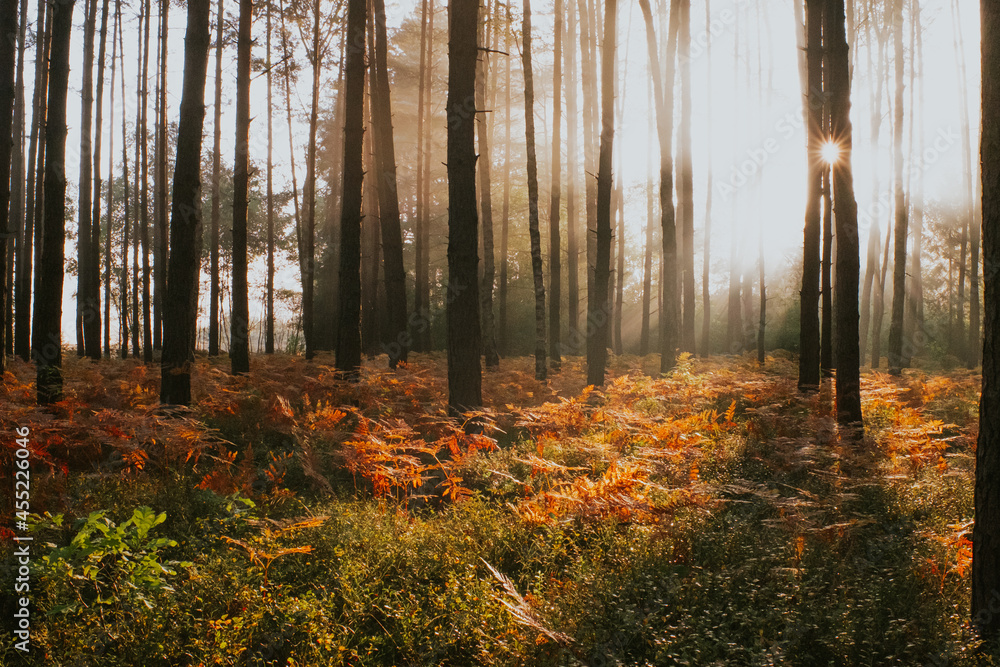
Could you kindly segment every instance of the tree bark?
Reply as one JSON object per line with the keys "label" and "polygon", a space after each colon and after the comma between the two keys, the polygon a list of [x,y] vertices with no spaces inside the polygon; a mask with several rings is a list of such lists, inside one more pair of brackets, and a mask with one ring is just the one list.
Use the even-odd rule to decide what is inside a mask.
{"label": "tree bark", "polygon": [[829,65],[831,134],[840,149],[838,160],[832,166],[832,179],[837,240],[836,290],[838,297],[835,327],[837,371],[836,378],[836,407],[838,423],[848,425],[860,424],[862,420],[860,393],[860,358],[858,323],[859,251],[857,221],[857,204],[855,199],[851,167],[852,149],[852,128],[850,118],[850,92],[849,53],[845,31],[844,0],[827,0],[824,32]]}
{"label": "tree bark", "polygon": [[217,7],[215,47],[215,89],[213,127],[213,154],[209,249],[210,255],[210,299],[209,312],[208,355],[211,357],[220,355],[220,275],[219,271],[221,198],[221,124],[222,102],[222,58],[224,15],[223,0],[218,0]]}
{"label": "tree bark", "polygon": [[904,87],[903,16],[903,0],[894,0],[894,48],[895,86],[894,169],[895,173],[894,182],[895,216],[893,270],[893,295],[888,344],[888,369],[891,375],[900,375],[903,364],[903,321],[905,309],[906,289],[906,263],[908,232],[908,212],[904,189],[903,174]]}
{"label": "tree bark", "polygon": [[[81,113],[78,193],[77,276],[76,315],[77,356],[83,356],[93,350],[94,344],[99,341],[99,318],[98,304],[93,301],[89,289],[91,281],[91,273],[98,268],[92,265],[93,254],[91,250],[92,236],[92,192],[91,188],[92,174],[92,135],[94,99],[93,88],[94,42],[97,4],[96,0],[85,0],[82,86],[81,91]],[[94,324],[96,320],[98,327],[95,338]]]}
{"label": "tree bark", "polygon": [[267,275],[265,313],[265,354],[273,354],[275,350],[274,330],[275,322],[274,304],[275,252],[275,234],[273,180],[273,85],[271,52],[272,28],[272,2],[266,2],[266,21],[265,56],[267,96],[267,177]]}
{"label": "tree bark", "polygon": [[148,364],[153,361],[151,303],[151,269],[149,261],[149,217],[148,186],[149,180],[148,139],[148,76],[151,5],[150,0],[143,0],[144,24],[142,35],[142,49],[139,88],[139,121],[136,129],[137,139],[137,170],[141,176],[141,184],[138,192],[139,200],[139,215],[142,270],[142,298],[141,302],[143,339],[142,346],[143,361]]}
{"label": "tree bark", "polygon": [[[449,216],[447,328],[449,407],[455,413],[462,413],[482,406],[481,377],[481,338],[478,287],[478,219],[476,203],[475,109],[474,104],[477,52],[478,18],[478,0],[453,0],[449,5],[449,58],[447,116],[448,123],[447,160],[449,200]],[[530,45],[530,8],[526,6],[525,46]],[[537,237],[537,206],[536,202],[535,221]]]}
{"label": "tree bark", "polygon": [[339,326],[336,356],[336,368],[348,378],[356,378],[361,367],[360,302],[361,285],[360,280],[363,165],[365,56],[367,5],[365,0],[348,0],[347,33],[345,60],[345,115],[343,173],[341,206],[340,299]]}
{"label": "tree bark", "polygon": [[187,405],[191,402],[190,378],[194,359],[197,312],[197,287],[200,263],[201,237],[201,189],[200,166],[202,135],[205,111],[204,100],[210,38],[209,33],[210,0],[188,0],[183,83],[171,204],[170,239],[167,273],[167,292],[164,299],[164,322],[169,324],[164,329],[161,371],[161,403]]}
{"label": "tree bark", "polygon": [[695,302],[694,263],[694,214],[691,122],[692,116],[691,83],[691,37],[690,0],[681,0],[678,8],[680,12],[679,21],[678,56],[681,95],[678,155],[678,177],[679,183],[678,198],[682,240],[681,255],[681,269],[683,296],[683,308],[681,346],[685,352],[695,353]]}
{"label": "tree bark", "polygon": [[411,323],[412,348],[416,351],[423,352],[423,331],[430,325],[429,316],[420,285],[422,280],[426,280],[426,276],[422,275],[425,254],[427,250],[423,242],[423,229],[428,223],[426,214],[428,203],[423,196],[424,174],[429,165],[424,149],[425,117],[425,99],[428,95],[427,74],[428,0],[421,0],[421,21],[417,118],[417,157],[416,178],[414,248],[415,260],[414,319]]}
{"label": "tree bark", "polygon": [[[505,356],[509,353],[507,304],[508,284],[510,205],[511,181],[511,151],[512,147],[511,132],[512,121],[511,116],[511,83],[512,59],[509,55],[506,59],[505,76],[505,121],[504,126],[505,138],[503,192],[501,223],[501,234],[498,319],[498,354]],[[509,5],[505,5],[505,52],[510,53],[512,37],[512,13]]]}
{"label": "tree bark", "polygon": [[[111,334],[110,327],[112,271],[113,239],[114,185],[115,181],[114,172],[115,82],[117,74],[118,7],[120,0],[116,0],[116,10],[115,17],[112,27],[112,45],[111,66],[109,136],[107,197],[106,204],[107,231],[105,241],[104,310],[104,357],[111,358]],[[119,313],[120,319],[123,314]]]}
{"label": "tree bark", "polygon": [[605,0],[604,35],[601,62],[601,109],[602,123],[598,170],[597,197],[596,262],[594,274],[594,292],[589,295],[588,321],[590,325],[587,360],[588,374],[587,381],[589,385],[600,386],[604,384],[607,349],[609,318],[607,310],[612,234],[611,223],[612,175],[612,164],[615,114],[614,103],[615,88],[617,0]]}
{"label": "tree bark", "polygon": [[533,79],[531,53],[531,17],[530,0],[524,0],[523,11],[522,36],[523,40],[522,57],[524,77],[525,121],[527,164],[527,177],[529,212],[529,230],[534,288],[535,308],[535,378],[541,382],[547,377],[546,354],[545,290],[544,286],[540,235],[539,231],[537,162],[535,148]]}
{"label": "tree bark", "polygon": [[824,168],[821,157],[823,138],[823,65],[822,23],[823,0],[806,0],[806,48],[807,74],[806,107],[808,152],[808,191],[805,219],[802,285],[800,295],[800,350],[798,387],[800,391],[817,390],[820,384],[820,317],[819,308],[821,263],[820,250],[822,181]]}
{"label": "tree bark", "polygon": [[153,349],[162,349],[162,302],[166,284],[166,264],[168,259],[167,200],[168,159],[167,136],[168,125],[166,115],[168,46],[168,24],[170,0],[160,0],[160,10],[159,43],[157,57],[158,66],[156,141],[154,164],[155,175],[154,212],[154,286],[153,309]]}
{"label": "tree bark", "polygon": [[994,642],[1000,634],[1000,614],[996,613],[997,598],[1000,594],[1000,338],[1000,306],[997,267],[1000,262],[1000,138],[1000,0],[981,0],[982,98],[982,121],[981,156],[983,189],[982,206],[984,267],[991,267],[984,272],[984,327],[982,389],[979,413],[979,428],[976,452],[975,517],[972,540],[973,545],[971,614],[973,626],[981,639]]}
{"label": "tree bark", "polygon": [[53,5],[51,44],[49,59],[48,95],[45,140],[44,207],[41,260],[38,266],[39,282],[35,300],[35,325],[33,329],[33,347],[36,370],[37,401],[39,405],[47,405],[61,400],[63,384],[61,370],[61,314],[64,272],[65,208],[66,177],[65,173],[66,103],[69,80],[70,46],[74,0],[66,0]]}
{"label": "tree bark", "polygon": [[[566,225],[567,249],[567,298],[568,302],[567,327],[570,338],[574,341],[579,340],[580,311],[579,262],[579,222],[577,189],[579,165],[578,144],[577,52],[577,11],[574,1],[567,2],[568,18],[567,33],[563,48],[566,82],[567,159],[566,172],[566,205],[567,221]],[[571,344],[567,350],[577,354],[576,344]]]}
{"label": "tree bark", "polygon": [[[16,95],[15,72],[17,58],[18,4],[18,0],[0,0],[0,26],[3,26],[0,47],[0,304],[6,305],[7,299],[7,275],[8,247],[10,232],[9,206],[10,202],[11,161],[13,145],[13,120]],[[0,328],[0,378],[5,370],[7,346],[6,342],[7,328],[5,322]]]}
{"label": "tree bark", "polygon": [[[101,202],[102,185],[101,172],[104,80],[107,39],[107,26],[109,15],[109,0],[103,0],[97,63],[96,108],[94,130],[93,155],[93,185],[88,183],[87,187],[93,187],[92,206],[90,213],[90,279],[87,285],[87,302],[93,303],[93,321],[84,320],[84,338],[86,355],[95,360],[101,359],[101,331],[103,326],[105,334],[104,356],[110,356],[110,339],[108,333],[109,310],[106,304],[103,319],[100,312],[101,303],[100,282]],[[111,218],[109,214],[108,221],[108,238],[110,238]],[[110,277],[110,271],[107,271],[106,283]]]}
{"label": "tree bark", "polygon": [[551,151],[551,180],[549,214],[550,239],[549,250],[549,329],[551,364],[554,370],[558,370],[561,364],[561,322],[560,318],[561,298],[561,237],[560,233],[561,177],[562,74],[563,4],[562,0],[555,0],[554,9],[553,93],[553,129]]}
{"label": "tree bark", "polygon": [[[46,49],[49,21],[46,3],[38,3],[35,42],[35,69],[30,135],[27,154],[23,156],[23,163],[16,172],[25,174],[26,182],[19,179],[15,189],[25,188],[18,200],[23,200],[23,220],[19,246],[17,250],[17,265],[14,290],[14,354],[26,361],[30,361],[31,353],[30,328],[31,324],[31,297],[34,236],[36,229],[34,221],[34,186],[37,172],[35,168],[39,130],[43,123],[39,117],[44,114],[42,91],[45,74]],[[17,88],[21,93],[20,103],[22,120],[17,126],[22,128],[25,116],[23,108],[23,84],[24,36],[27,21],[26,2],[21,3],[21,54],[19,58],[19,75],[23,78]]]}
{"label": "tree bark", "polygon": [[17,58],[14,83],[14,96],[12,122],[12,139],[10,195],[11,202],[8,225],[14,236],[13,243],[8,242],[7,264],[7,292],[4,306],[5,317],[6,355],[14,356],[15,288],[16,284],[15,257],[19,263],[23,254],[21,250],[25,240],[25,232],[26,226],[24,213],[25,193],[24,155],[25,115],[24,86],[24,61],[27,18],[27,2],[21,2],[16,40]]}
{"label": "tree bark", "polygon": [[[706,153],[707,167],[704,244],[702,286],[702,300],[703,314],[701,356],[707,358],[711,351],[710,327],[711,323],[710,275],[712,210],[713,200],[713,184],[712,151],[707,149]],[[706,65],[707,69],[706,82],[707,93],[706,116],[707,132],[710,143],[712,136],[711,114],[713,109],[712,92],[711,42],[712,38],[711,29],[706,29]],[[706,25],[711,27],[711,0],[705,0],[705,7]]]}
{"label": "tree bark", "polygon": [[232,302],[230,322],[230,340],[229,351],[232,374],[244,374],[249,372],[249,330],[247,226],[248,222],[249,179],[250,71],[252,40],[251,32],[253,8],[253,0],[240,0],[239,8],[237,52],[236,121],[233,189],[232,258]]}
{"label": "tree bark", "polygon": [[486,21],[482,21],[483,31],[483,46],[477,66],[476,93],[478,156],[478,182],[480,202],[481,230],[481,241],[483,257],[480,291],[482,322],[483,350],[486,368],[494,368],[499,365],[493,311],[493,287],[495,279],[495,262],[491,183],[492,156],[490,150],[490,121],[486,90],[488,85],[489,69],[489,52],[487,48],[490,42]]}

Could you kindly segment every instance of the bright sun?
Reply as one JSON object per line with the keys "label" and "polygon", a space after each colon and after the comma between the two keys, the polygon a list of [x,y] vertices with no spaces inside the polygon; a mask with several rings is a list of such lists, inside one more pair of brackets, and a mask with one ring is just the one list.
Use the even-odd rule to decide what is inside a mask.
{"label": "bright sun", "polygon": [[821,157],[825,163],[832,165],[836,162],[839,156],[840,150],[838,145],[832,141],[826,141],[821,148]]}

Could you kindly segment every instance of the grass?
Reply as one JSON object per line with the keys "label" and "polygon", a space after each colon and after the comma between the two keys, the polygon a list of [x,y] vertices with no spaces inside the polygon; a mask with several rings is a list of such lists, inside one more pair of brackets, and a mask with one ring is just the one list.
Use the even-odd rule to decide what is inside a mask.
{"label": "grass", "polygon": [[[32,652],[20,655],[10,634],[0,635],[0,663],[45,665],[968,665],[988,663],[971,640],[968,624],[970,528],[979,377],[966,373],[862,376],[867,431],[861,443],[842,439],[832,418],[829,387],[810,397],[796,394],[794,358],[770,358],[762,371],[751,358],[683,359],[672,375],[652,380],[656,358],[613,358],[609,382],[600,392],[584,388],[583,360],[570,357],[546,385],[532,379],[533,359],[510,359],[484,380],[486,436],[470,435],[445,415],[445,359],[416,354],[407,367],[391,373],[370,361],[357,385],[337,381],[326,356],[308,364],[294,356],[255,357],[249,377],[232,379],[221,361],[198,360],[193,410],[179,415],[163,415],[156,405],[156,373],[133,361],[90,362],[68,359],[67,399],[48,413],[32,406],[31,368],[16,364],[4,380],[0,406],[2,429],[31,425],[33,455]],[[79,529],[96,511],[123,544]],[[13,577],[12,541],[5,535],[3,567]],[[151,526],[142,535],[127,521],[135,515]],[[11,463],[14,443],[4,442],[0,454]],[[11,617],[14,601],[4,597],[3,613]]]}

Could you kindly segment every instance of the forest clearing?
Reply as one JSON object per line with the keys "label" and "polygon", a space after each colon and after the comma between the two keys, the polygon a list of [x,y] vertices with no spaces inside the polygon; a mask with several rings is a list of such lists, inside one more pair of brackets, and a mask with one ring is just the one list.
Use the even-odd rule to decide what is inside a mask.
{"label": "forest clearing", "polygon": [[[485,376],[482,435],[467,435],[442,409],[447,385],[441,355],[419,355],[395,372],[368,362],[357,384],[336,380],[330,357],[257,356],[247,376],[231,376],[220,363],[199,359],[193,408],[173,416],[158,404],[155,377],[137,360],[97,364],[70,360],[66,398],[49,411],[35,407],[28,364],[16,363],[3,390],[2,426],[31,428],[35,550],[32,664],[168,665],[249,664],[317,665],[978,664],[968,627],[971,498],[979,377],[968,371],[863,375],[864,441],[841,440],[832,411],[830,388],[804,398],[796,389],[794,357],[769,357],[763,371],[751,356],[681,361],[665,379],[651,380],[655,356],[614,358],[604,390],[584,390],[580,358],[569,358],[546,385],[534,380],[530,358],[513,359]],[[156,527],[126,523],[142,506],[166,515]],[[4,639],[3,664],[15,664],[11,640]]]}

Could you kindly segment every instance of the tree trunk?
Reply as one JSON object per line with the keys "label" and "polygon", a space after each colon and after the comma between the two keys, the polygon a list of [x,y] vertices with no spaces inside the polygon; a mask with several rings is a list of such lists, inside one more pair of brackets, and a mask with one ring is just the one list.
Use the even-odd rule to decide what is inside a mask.
{"label": "tree trunk", "polygon": [[849,53],[845,31],[844,0],[827,0],[824,31],[828,70],[831,128],[831,136],[836,137],[840,154],[832,169],[832,179],[838,249],[836,261],[836,291],[839,296],[838,300],[835,326],[837,371],[836,376],[837,420],[842,424],[860,424],[862,420],[860,393],[860,358],[858,327],[859,248],[857,222],[857,206],[854,193],[851,165],[852,151],[852,128],[850,120],[850,92]]}
{"label": "tree trunk", "polygon": [[834,357],[835,336],[834,331],[834,314],[836,310],[834,304],[835,293],[833,279],[834,245],[835,247],[832,175],[831,167],[824,168],[823,181],[823,238],[821,279],[822,301],[821,336],[820,366],[823,377],[831,377],[835,366]]}
{"label": "tree trunk", "polygon": [[889,257],[889,251],[892,234],[892,226],[887,226],[885,242],[882,248],[882,257],[877,282],[873,309],[872,340],[872,351],[871,368],[876,369],[880,366],[881,350],[881,334],[885,308],[884,303],[884,297]]}
{"label": "tree trunk", "polygon": [[110,94],[109,142],[108,161],[108,179],[106,207],[107,227],[105,241],[104,308],[104,357],[111,358],[111,336],[110,325],[111,301],[113,237],[114,187],[115,180],[114,173],[114,135],[115,81],[117,75],[118,11],[120,0],[116,0],[116,10],[115,17],[112,27],[112,44]]}
{"label": "tree trunk", "polygon": [[[701,356],[707,358],[710,354],[711,349],[710,336],[711,312],[710,287],[709,283],[710,277],[712,207],[713,201],[713,176],[711,150],[706,150],[707,167],[705,220],[702,289],[702,300],[703,314]],[[707,29],[705,34],[706,44],[706,87],[707,91],[706,114],[707,135],[711,144],[712,137],[711,115],[713,108],[711,84],[712,80],[711,55],[711,30]],[[711,27],[711,20],[710,0],[705,0],[705,7],[706,25]]]}
{"label": "tree trunk", "polygon": [[[984,330],[982,388],[979,413],[979,428],[976,452],[975,519],[973,531],[972,590],[971,613],[973,624],[980,638],[992,642],[1000,635],[1000,615],[995,611],[1000,582],[1000,343],[1000,304],[997,271],[987,270],[984,274]],[[981,154],[983,193],[982,201],[984,266],[995,267],[1000,263],[1000,140],[1000,0],[981,0],[982,98],[982,119]]]}
{"label": "tree trunk", "polygon": [[275,319],[274,307],[275,247],[275,234],[273,180],[273,90],[271,50],[272,26],[272,3],[268,2],[266,6],[266,53],[265,57],[267,96],[267,186],[267,273],[265,315],[265,354],[275,353],[274,331]]}
{"label": "tree trunk", "polygon": [[604,35],[601,58],[601,111],[602,121],[598,171],[597,196],[596,261],[594,275],[594,291],[589,296],[588,320],[591,330],[588,336],[587,364],[589,385],[603,386],[605,374],[609,320],[607,311],[612,235],[611,223],[612,169],[615,112],[614,105],[615,88],[617,0],[605,0]]}
{"label": "tree trunk", "polygon": [[[596,245],[596,180],[593,175],[597,172],[598,112],[597,56],[595,52],[599,42],[594,36],[598,30],[590,13],[588,0],[578,0],[578,9],[580,17],[581,77],[583,99],[582,119],[583,123],[586,224],[584,236],[584,250],[586,261],[586,278],[588,306],[588,314],[590,294],[594,289],[594,268]],[[592,334],[593,324],[588,321],[584,326],[587,339]]]}
{"label": "tree trunk", "polygon": [[[567,327],[570,338],[573,342],[566,351],[578,353],[576,342],[580,339],[579,325],[580,294],[579,281],[579,230],[577,187],[579,165],[578,140],[577,55],[577,10],[574,2],[570,1],[566,6],[568,13],[568,25],[563,51],[565,63],[566,88],[567,156],[566,176],[567,248],[567,298],[568,302]],[[553,340],[557,337],[553,331]]]}
{"label": "tree trunk", "polygon": [[164,299],[164,329],[161,374],[161,403],[187,405],[191,402],[190,376],[194,360],[197,313],[197,288],[200,264],[201,234],[200,168],[202,135],[205,111],[204,98],[210,41],[209,28],[210,0],[188,0],[183,82],[171,203],[170,238],[167,273],[167,292]]}
{"label": "tree trunk", "polygon": [[[0,0],[0,25],[4,26],[0,51],[0,304],[7,304],[7,283],[8,239],[11,234],[9,216],[11,169],[11,161],[13,145],[13,118],[16,94],[15,79],[15,71],[17,58],[18,0]],[[6,340],[7,328],[5,322],[0,328],[0,377],[2,377],[6,363]]]}
{"label": "tree trunk", "polygon": [[406,275],[403,262],[403,249],[398,196],[387,58],[387,45],[384,0],[373,0],[374,10],[375,56],[374,79],[371,84],[372,96],[372,106],[375,134],[375,156],[379,179],[378,189],[382,248],[389,329],[386,333],[392,338],[387,347],[390,368],[395,368],[399,361],[406,361],[410,342],[407,325]]}
{"label": "tree trunk", "polygon": [[[481,340],[478,286],[478,219],[476,203],[475,128],[474,100],[477,56],[478,4],[477,0],[454,0],[449,6],[449,60],[447,113],[448,123],[447,158],[449,206],[447,337],[449,408],[457,414],[482,406],[481,379]],[[525,46],[530,45],[530,9],[525,5]],[[535,245],[537,245],[537,201],[535,215]],[[526,97],[530,97],[530,78],[526,82]],[[526,49],[524,58],[531,58]]]}
{"label": "tree trunk", "polygon": [[360,280],[363,165],[364,111],[366,0],[348,0],[347,33],[345,60],[345,115],[343,173],[341,208],[340,297],[339,328],[337,341],[336,362],[337,369],[348,377],[357,377],[361,367],[360,302],[361,285]]}
{"label": "tree trunk", "polygon": [[315,240],[316,182],[316,139],[318,124],[318,112],[320,89],[320,76],[324,49],[321,45],[320,16],[320,1],[314,0],[313,9],[312,58],[312,91],[309,124],[309,139],[307,147],[307,170],[303,187],[304,204],[302,221],[303,225],[300,232],[301,244],[300,264],[302,276],[302,318],[306,360],[312,359],[315,351],[314,328]]}
{"label": "tree trunk", "polygon": [[560,318],[561,298],[561,247],[560,226],[561,190],[561,145],[562,63],[563,15],[563,0],[555,0],[554,11],[553,91],[553,129],[551,151],[551,179],[549,217],[550,234],[549,255],[550,264],[549,269],[549,329],[551,362],[553,369],[558,370],[561,364],[561,322]]}
{"label": "tree trunk", "polygon": [[429,156],[425,154],[424,148],[425,118],[425,99],[428,95],[427,74],[428,0],[421,0],[421,21],[417,117],[417,151],[414,246],[415,260],[414,318],[410,325],[410,333],[412,340],[412,348],[416,351],[423,352],[423,332],[430,325],[427,305],[422,301],[421,281],[427,277],[422,274],[426,249],[423,242],[423,229],[428,224],[427,213],[428,202],[423,197],[424,172],[429,166]]}
{"label": "tree trunk", "polygon": [[[44,125],[44,91],[47,74],[47,44],[52,12],[46,11],[48,3],[38,3],[35,42],[35,71],[30,135],[27,154],[23,166],[27,178],[23,194],[24,210],[21,243],[18,249],[14,305],[14,354],[29,362],[31,355],[31,340],[30,336],[31,318],[32,274],[34,237],[37,232],[35,221],[35,184],[37,172],[35,168],[38,150],[38,139],[40,130]],[[26,24],[26,2],[22,2],[22,42]],[[37,28],[41,25],[41,33]]]}
{"label": "tree trunk", "polygon": [[821,157],[823,138],[823,58],[822,29],[823,0],[807,0],[806,41],[807,74],[806,107],[808,151],[808,191],[805,218],[802,285],[800,295],[800,350],[798,387],[800,391],[817,390],[820,384],[820,315],[819,310],[821,266],[820,248],[822,187],[824,167]]}
{"label": "tree trunk", "polygon": [[[97,66],[96,107],[93,150],[93,186],[92,207],[90,214],[90,279],[87,285],[87,302],[93,304],[93,321],[84,320],[84,337],[87,356],[94,360],[101,359],[101,330],[103,325],[105,333],[105,355],[110,357],[110,341],[107,329],[109,314],[107,304],[102,322],[100,310],[101,305],[100,282],[101,200],[102,186],[101,171],[104,79],[107,38],[107,27],[109,11],[109,0],[103,0]],[[108,216],[108,236],[110,239],[111,217]]]}
{"label": "tree trunk", "polygon": [[149,211],[148,192],[149,174],[147,117],[148,97],[148,77],[150,25],[151,5],[150,0],[143,0],[144,24],[142,35],[142,49],[139,88],[139,111],[140,119],[136,129],[137,137],[137,170],[141,175],[141,185],[138,192],[139,198],[139,215],[142,268],[142,328],[143,338],[142,351],[144,364],[153,362],[151,307],[151,269],[149,261]]}
{"label": "tree trunk", "polygon": [[648,0],[639,0],[646,27],[648,55],[652,70],[658,137],[660,149],[660,184],[661,226],[662,242],[660,330],[661,373],[666,373],[675,366],[678,341],[677,314],[679,310],[677,295],[677,257],[675,213],[673,199],[673,162],[672,158],[674,59],[679,23],[678,0],[672,0],[665,75],[660,79],[660,61],[652,16]]}
{"label": "tree trunk", "polygon": [[[653,146],[651,140],[647,145],[647,177],[646,188],[647,214],[644,243],[643,274],[641,301],[641,317],[639,355],[645,357],[649,352],[652,280],[652,261],[655,223],[654,204],[653,163],[652,161]],[[649,136],[653,137],[656,133],[653,94],[653,86],[651,76],[647,81],[649,111],[647,119]]]}
{"label": "tree trunk", "polygon": [[94,98],[93,91],[94,39],[96,27],[97,0],[85,0],[83,59],[82,68],[81,111],[78,197],[77,272],[76,317],[77,356],[83,356],[93,349],[99,338],[99,329],[94,332],[94,322],[99,326],[100,320],[97,303],[93,302],[89,290],[91,280],[90,274],[98,268],[92,265],[93,254],[91,250],[92,236],[91,230],[92,196],[91,184],[92,178],[92,135]]}
{"label": "tree trunk", "polygon": [[[122,263],[119,283],[120,299],[120,313],[121,335],[120,355],[122,359],[127,358],[130,335],[129,302],[130,293],[129,282],[128,262],[130,219],[130,200],[129,185],[130,181],[126,131],[127,112],[123,106],[121,130],[122,145],[123,183],[123,226],[121,259]],[[121,0],[116,0],[116,17],[119,29],[118,38],[119,57],[122,73],[120,87],[122,99],[125,100],[125,78],[123,29],[121,11]]]}
{"label": "tree trunk", "polygon": [[[964,312],[964,274],[966,267],[965,255],[967,240],[969,245],[970,264],[969,269],[969,325],[967,342],[960,339],[957,348],[960,358],[964,358],[969,368],[974,368],[979,358],[980,334],[979,274],[980,231],[974,203],[978,189],[974,184],[972,137],[968,104],[968,89],[964,48],[960,48],[964,43],[961,25],[960,3],[953,2],[953,11],[958,67],[959,90],[962,130],[965,189],[968,201],[962,239],[959,297],[959,313]],[[960,327],[963,321],[960,316]]]}
{"label": "tree trunk", "polygon": [[219,271],[221,196],[221,124],[222,102],[222,58],[224,15],[223,0],[218,0],[217,7],[215,47],[215,87],[213,133],[212,200],[211,206],[209,250],[210,254],[210,303],[209,310],[208,355],[211,357],[220,355],[220,325],[219,321],[220,303],[220,275]]}
{"label": "tree trunk", "polygon": [[230,337],[229,351],[232,374],[244,374],[249,372],[249,331],[247,226],[248,222],[249,179],[250,71],[252,40],[251,32],[253,8],[253,0],[240,0],[237,49],[236,123],[233,183],[232,266]]}
{"label": "tree trunk", "polygon": [[545,289],[544,287],[538,208],[538,183],[535,144],[533,79],[531,53],[531,17],[530,0],[524,0],[522,32],[523,43],[522,58],[524,77],[525,122],[527,165],[527,177],[529,212],[529,228],[535,303],[535,378],[541,382],[547,377],[546,356]]}
{"label": "tree trunk", "polygon": [[66,103],[69,80],[70,46],[74,0],[67,0],[53,5],[51,43],[47,92],[48,96],[45,141],[44,206],[41,260],[38,266],[39,282],[35,300],[35,322],[32,339],[36,372],[37,403],[44,406],[61,400],[63,384],[61,370],[61,314],[64,272],[65,208],[66,177],[65,173]]}
{"label": "tree trunk", "polygon": [[[425,223],[422,229],[422,244],[424,251],[422,257],[422,264],[418,266],[416,290],[421,292],[421,302],[425,310],[421,314],[422,326],[419,336],[421,340],[421,349],[429,352],[432,348],[430,305],[430,216],[431,198],[430,193],[432,160],[433,132],[425,131],[425,165],[422,197],[425,203]],[[431,100],[433,96],[434,50],[434,24],[435,4],[434,0],[429,0],[428,15],[427,64],[427,83],[425,116],[429,123],[432,116],[431,109]]]}
{"label": "tree trunk", "polygon": [[678,8],[680,12],[679,23],[678,56],[681,100],[678,142],[678,175],[679,185],[678,198],[682,245],[681,250],[681,269],[683,296],[683,309],[681,347],[686,352],[695,353],[695,303],[694,264],[694,214],[691,122],[692,116],[691,83],[691,37],[690,0],[681,0]]}
{"label": "tree trunk", "polygon": [[154,244],[154,287],[153,312],[153,349],[162,349],[162,302],[166,284],[166,266],[168,258],[167,201],[168,157],[167,138],[168,122],[166,116],[168,44],[168,24],[170,0],[160,0],[160,11],[159,44],[157,57],[158,67],[156,142],[155,157],[154,230],[156,237]]}
{"label": "tree trunk", "polygon": [[894,0],[893,13],[895,84],[894,170],[895,174],[894,181],[895,216],[893,270],[893,295],[888,344],[888,369],[891,374],[900,375],[903,364],[903,320],[905,309],[906,254],[908,235],[908,213],[903,180],[904,74],[903,31],[903,0]]}
{"label": "tree trunk", "polygon": [[483,48],[477,66],[476,93],[477,125],[477,135],[479,152],[478,167],[481,226],[483,230],[481,234],[483,261],[480,291],[482,323],[483,350],[486,368],[496,368],[499,364],[499,357],[497,351],[493,310],[493,287],[495,279],[495,261],[491,185],[491,175],[492,157],[490,151],[490,125],[486,91],[489,72],[489,52],[484,48],[489,46],[490,39],[485,27],[487,23],[483,21]]}
{"label": "tree trunk", "polygon": [[25,41],[27,21],[27,2],[21,2],[17,36],[17,60],[14,87],[14,96],[12,123],[13,142],[11,160],[11,170],[10,193],[11,200],[9,226],[14,235],[14,243],[8,246],[7,291],[5,308],[6,346],[5,353],[12,357],[15,352],[15,297],[16,277],[14,260],[21,261],[24,254],[21,249],[25,243],[27,226],[24,214],[25,195],[24,143],[25,127],[24,72]]}
{"label": "tree trunk", "polygon": [[[508,275],[509,258],[508,253],[510,210],[511,176],[511,151],[512,147],[511,132],[512,121],[511,116],[511,85],[512,57],[508,56],[506,60],[505,75],[505,118],[504,126],[505,138],[503,192],[501,224],[500,274],[499,278],[498,337],[498,354],[505,356],[509,354],[507,309]],[[509,5],[505,5],[505,52],[510,53],[512,37],[512,15]]]}

